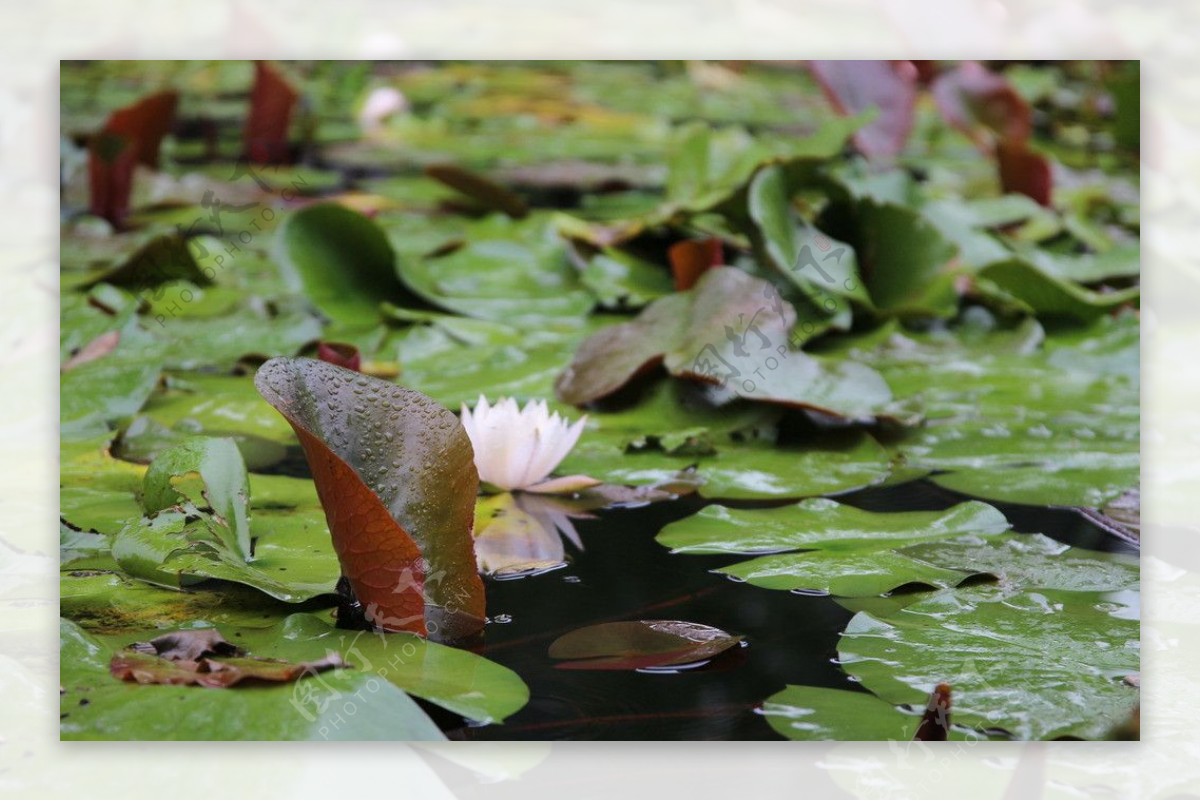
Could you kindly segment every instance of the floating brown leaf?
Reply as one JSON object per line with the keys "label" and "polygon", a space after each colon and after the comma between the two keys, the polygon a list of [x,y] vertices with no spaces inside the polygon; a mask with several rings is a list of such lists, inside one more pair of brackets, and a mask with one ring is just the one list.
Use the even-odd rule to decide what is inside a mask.
{"label": "floating brown leaf", "polygon": [[556,639],[549,648],[549,656],[554,659],[574,660],[556,665],[562,669],[631,670],[677,666],[704,661],[742,642],[743,636],[730,634],[720,629],[687,621],[667,620],[643,620],[605,623],[577,629]]}
{"label": "floating brown leaf", "polygon": [[165,634],[146,642],[133,643],[129,649],[145,655],[156,656],[175,662],[197,662],[204,656],[232,656],[239,653],[239,649],[225,639],[216,628],[182,630]]}
{"label": "floating brown leaf", "polygon": [[427,175],[473,199],[489,210],[500,211],[513,218],[523,218],[528,212],[528,207],[521,197],[507,188],[484,176],[452,164],[437,164],[426,167],[425,171]]}
{"label": "floating brown leaf", "polygon": [[120,680],[143,684],[196,685],[215,688],[226,688],[247,680],[275,682],[290,682],[308,674],[347,666],[340,654],[330,651],[323,659],[296,663],[245,656],[241,650],[229,642],[215,629],[196,629],[171,632],[147,642],[135,643],[128,648],[113,655],[109,666],[111,675]]}

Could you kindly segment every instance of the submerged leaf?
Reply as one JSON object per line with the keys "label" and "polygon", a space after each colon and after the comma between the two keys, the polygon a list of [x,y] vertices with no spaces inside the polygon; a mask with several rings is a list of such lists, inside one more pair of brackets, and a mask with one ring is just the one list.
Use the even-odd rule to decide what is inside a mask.
{"label": "submerged leaf", "polygon": [[662,620],[642,620],[599,624],[578,629],[556,639],[549,648],[549,656],[553,659],[571,660],[556,666],[563,669],[625,670],[645,669],[685,665],[709,659],[741,642],[743,638],[712,627],[684,621]]}
{"label": "submerged leaf", "polygon": [[469,635],[483,627],[484,590],[476,570],[471,536],[478,479],[469,438],[453,414],[417,392],[316,360],[276,358],[261,366],[255,378],[259,391],[292,424],[308,459],[343,571],[371,621],[384,629],[425,633],[451,640]]}

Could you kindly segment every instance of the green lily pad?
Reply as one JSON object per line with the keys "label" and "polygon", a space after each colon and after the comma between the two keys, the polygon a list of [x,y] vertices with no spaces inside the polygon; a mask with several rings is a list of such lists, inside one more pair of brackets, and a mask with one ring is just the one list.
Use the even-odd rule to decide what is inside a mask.
{"label": "green lily pad", "polygon": [[868,418],[886,409],[893,396],[876,371],[848,360],[827,363],[791,348],[790,332],[796,317],[794,308],[780,297],[772,285],[733,267],[717,267],[705,272],[693,289],[664,297],[646,307],[635,321],[609,327],[586,339],[556,383],[557,397],[564,402],[579,405],[610,395],[635,377],[661,362],[671,374],[718,384],[744,398],[806,408],[853,419]]}
{"label": "green lily pad", "polygon": [[379,302],[386,300],[398,302],[407,295],[395,272],[395,255],[384,233],[374,222],[360,214],[337,204],[323,203],[309,206],[290,214],[279,227],[275,242],[275,255],[293,291],[302,291],[312,304],[341,329],[353,329],[372,326],[379,320]]}
{"label": "green lily pad", "polygon": [[535,229],[520,239],[476,239],[446,255],[402,260],[399,275],[419,296],[441,308],[464,315],[525,328],[536,328],[547,324],[579,322],[594,305],[594,298],[581,284],[576,270],[568,261],[562,244],[553,240],[548,229],[539,234]]}
{"label": "green lily pad", "polygon": [[775,553],[787,550],[826,550],[849,551],[866,548],[895,547],[911,542],[947,539],[972,534],[983,536],[1003,532],[1009,528],[1008,522],[998,510],[982,502],[962,503],[943,512],[869,512],[823,498],[813,498],[795,505],[768,509],[732,509],[717,505],[709,506],[692,516],[665,526],[656,539],[676,553]]}
{"label": "green lily pad", "polygon": [[107,432],[137,412],[157,386],[163,367],[163,360],[148,335],[139,328],[135,320],[130,319],[119,331],[119,340],[112,350],[96,358],[66,369],[60,377],[60,434],[65,439],[85,439]]}
{"label": "green lily pad", "polygon": [[1124,315],[1119,318],[1098,320],[1090,329],[1051,335],[1039,349],[1041,327],[1026,325],[1012,331],[959,329],[938,334],[892,333],[879,344],[848,350],[854,357],[880,370],[899,399],[921,405],[928,425],[907,433],[893,445],[910,466],[945,472],[932,477],[940,485],[982,498],[1037,505],[1100,507],[1137,483],[1139,470],[1138,329],[1136,317]]}
{"label": "green lily pad", "polygon": [[[430,348],[427,354],[402,360],[402,381],[449,408],[458,408],[461,404],[474,405],[481,393],[493,397],[512,397],[520,401],[552,396],[555,378],[570,358],[579,340],[575,335],[538,335],[520,343],[470,346],[457,342],[432,343],[428,340],[443,340],[442,334],[422,335],[422,346]],[[401,348],[417,349],[417,332],[429,329],[414,329]]]}
{"label": "green lily pad", "polygon": [[95,634],[119,634],[126,631],[176,628],[187,625],[221,625],[259,627],[266,626],[294,611],[294,607],[282,601],[274,601],[253,588],[233,583],[209,583],[200,588],[183,592],[165,588],[127,577],[114,566],[112,570],[66,569],[61,572],[59,584],[60,614]]}
{"label": "green lily pad", "polygon": [[1136,613],[1105,594],[1048,590],[1031,590],[998,601],[972,600],[952,591],[911,605],[883,620],[862,611],[851,620],[838,644],[839,660],[846,671],[887,703],[921,704],[932,686],[945,681],[953,687],[955,722],[987,728],[1001,728],[1020,739],[1099,738],[1128,717],[1138,701],[1138,691],[1122,680],[1139,669],[1139,629]]}
{"label": "green lily pad", "polygon": [[186,511],[169,510],[128,524],[113,538],[112,553],[120,567],[131,576],[165,587],[186,588],[206,579],[217,579],[246,584],[282,601],[297,602],[332,593],[340,573],[337,559],[328,540],[327,528],[321,511],[276,513],[256,513],[251,532],[257,538],[254,563],[247,563],[226,544],[232,535],[221,523],[210,516]]}
{"label": "green lily pad", "polygon": [[660,533],[657,541],[677,552],[768,554],[718,570],[722,574],[766,588],[853,598],[879,595],[912,585],[936,588],[955,587],[968,577],[988,573],[992,563],[976,564],[967,559],[945,564],[901,546],[952,541],[965,536],[975,541],[1007,530],[1008,523],[1000,512],[986,504],[971,501],[941,512],[871,513],[822,498],[810,499],[793,506],[770,509],[731,509],[720,506],[708,506],[692,517],[669,524]]}
{"label": "green lily pad", "polygon": [[[832,689],[824,687],[790,685],[764,701],[758,711],[776,732],[789,740],[806,741],[911,741],[921,721],[921,715],[902,710],[866,692]],[[961,736],[952,739],[965,739]]]}
{"label": "green lily pad", "polygon": [[1103,293],[1090,290],[1070,280],[1046,272],[1031,262],[1019,259],[1011,259],[987,265],[978,273],[979,277],[1025,304],[1041,317],[1066,317],[1085,322],[1091,321],[1111,312],[1114,308],[1128,304],[1136,305],[1140,297],[1140,287],[1135,286],[1126,289]]}
{"label": "green lily pad", "polygon": [[709,440],[716,452],[709,454],[667,453],[656,447],[629,450],[610,441],[581,441],[559,467],[560,472],[585,474],[609,483],[638,485],[671,483],[686,471],[691,480],[700,479],[699,494],[707,498],[730,499],[786,499],[846,492],[883,482],[892,468],[885,450],[869,435],[860,431],[829,432],[803,444],[777,446],[768,442],[738,442],[728,437],[716,437]]}
{"label": "green lily pad", "polygon": [[765,556],[723,568],[717,571],[734,579],[769,589],[793,591],[803,594],[830,595],[845,597],[876,596],[909,586],[927,589],[938,589],[956,586],[975,573],[970,571],[942,568],[906,556],[893,550],[881,549],[867,550],[826,550]]}
{"label": "green lily pad", "polygon": [[[997,537],[963,537],[955,540],[913,544],[899,549],[900,553],[942,567],[964,570],[984,571],[997,577],[996,592],[988,597],[999,597],[1031,587],[1048,590],[1119,593],[1137,590],[1140,578],[1139,562],[1136,556],[1071,547],[1041,534],[1010,534]],[[987,585],[977,585],[971,592],[980,597],[988,593]]]}
{"label": "green lily pad", "polygon": [[591,291],[605,308],[639,308],[674,291],[674,286],[670,273],[664,266],[651,263],[619,249],[607,248],[595,254],[587,263],[580,274],[581,283]]}
{"label": "green lily pad", "polygon": [[162,450],[198,434],[214,437],[227,437],[233,440],[250,470],[266,469],[285,458],[287,447],[297,444],[291,429],[255,390],[251,376],[232,376],[189,373],[182,378],[172,374],[166,386],[152,396],[142,410],[122,432],[115,449],[120,458],[148,464]]}
{"label": "green lily pad", "polygon": [[[198,687],[140,686],[110,677],[108,663],[114,648],[92,637],[66,619],[61,624],[61,693],[60,737],[67,740],[242,740],[445,739],[429,718],[403,691],[376,681],[375,703],[364,708],[362,715],[335,721],[338,701],[367,689],[368,677],[343,670],[328,676],[306,678],[297,684],[247,690],[211,691]],[[312,691],[326,708],[318,713],[317,700],[304,715],[294,699],[310,697]]]}
{"label": "green lily pad", "polygon": [[811,300],[816,308],[831,316],[845,309],[845,299],[850,299],[870,309],[872,303],[859,272],[853,249],[844,243],[834,241],[808,226],[802,225],[792,209],[782,169],[775,167],[767,167],[759,171],[749,186],[748,207],[750,216],[757,226],[767,259],[776,270],[785,275]]}
{"label": "green lily pad", "polygon": [[824,213],[817,223],[834,237],[849,243],[854,249],[870,298],[881,312],[906,316],[951,316],[957,307],[957,295],[953,287],[954,269],[951,262],[957,249],[914,209],[892,203],[883,203],[867,198],[852,204],[835,204]]}
{"label": "green lily pad", "polygon": [[294,298],[281,297],[274,300],[270,306],[252,297],[233,310],[220,316],[202,317],[179,315],[145,321],[144,325],[154,334],[164,362],[169,368],[183,370],[218,369],[229,372],[237,362],[248,356],[268,357],[295,354],[304,346],[322,338],[321,322]]}
{"label": "green lily pad", "polygon": [[337,629],[331,622],[314,614],[293,614],[268,629],[241,629],[242,635],[237,641],[253,653],[276,656],[295,661],[316,659],[330,649],[341,653],[356,669],[379,677],[410,693],[481,724],[499,723],[522,708],[529,699],[529,690],[516,673],[468,650],[446,646],[406,633],[378,633]]}

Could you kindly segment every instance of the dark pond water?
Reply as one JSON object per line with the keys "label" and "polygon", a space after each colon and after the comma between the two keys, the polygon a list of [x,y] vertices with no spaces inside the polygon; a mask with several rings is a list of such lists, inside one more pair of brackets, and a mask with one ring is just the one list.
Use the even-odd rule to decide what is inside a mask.
{"label": "dark pond water", "polygon": [[[531,702],[502,726],[471,727],[440,719],[451,739],[724,740],[780,739],[754,709],[765,699],[790,684],[857,689],[834,662],[837,637],[853,614],[829,597],[803,596],[736,583],[710,571],[739,560],[736,556],[673,555],[653,539],[664,525],[694,513],[706,502],[692,497],[675,502],[598,513],[597,519],[576,521],[585,550],[570,554],[567,567],[519,580],[488,581],[488,624],[482,654],[516,671],[530,687]],[[575,628],[602,622],[639,619],[681,619],[714,626],[746,637],[747,647],[727,652],[701,668],[672,673],[558,670],[546,652],[553,639]],[[997,504],[1018,531],[1043,533],[1073,545],[1103,550],[1129,548],[1071,511]],[[839,497],[839,501],[875,511],[937,510],[964,499],[923,480]]]}

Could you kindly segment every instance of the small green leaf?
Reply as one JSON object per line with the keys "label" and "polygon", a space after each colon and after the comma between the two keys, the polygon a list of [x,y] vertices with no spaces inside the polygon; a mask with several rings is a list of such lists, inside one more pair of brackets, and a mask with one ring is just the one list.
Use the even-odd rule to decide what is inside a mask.
{"label": "small green leaf", "polygon": [[311,303],[340,328],[353,329],[372,326],[379,319],[379,302],[386,300],[398,302],[407,295],[395,272],[395,255],[383,231],[367,217],[338,204],[320,203],[292,212],[279,227],[275,242],[275,257],[285,270],[293,290],[302,290]]}
{"label": "small green leaf", "polygon": [[869,693],[820,687],[790,685],[764,701],[759,711],[775,731],[789,740],[808,741],[838,740],[845,741],[911,741],[921,719],[918,715],[902,711]]}
{"label": "small green leaf", "polygon": [[[143,504],[147,514],[152,515],[183,502],[185,498],[198,507],[209,506],[219,522],[224,524],[233,536],[225,545],[245,561],[252,561],[249,515],[249,486],[244,462],[232,439],[197,437],[163,451],[149,466],[144,480]],[[172,479],[185,476],[197,472],[203,484],[202,497],[182,495],[173,484]]]}

